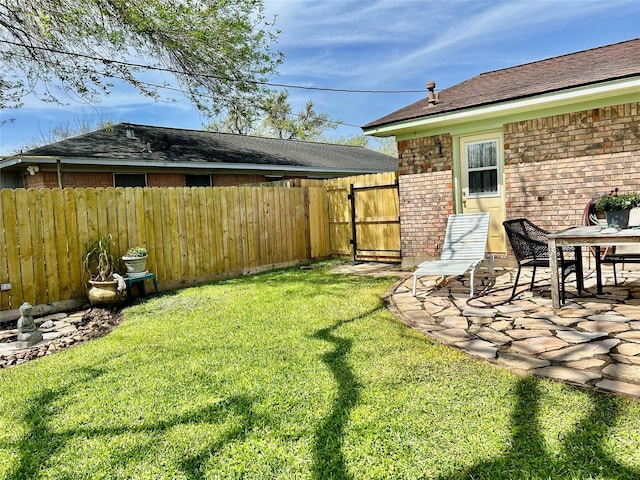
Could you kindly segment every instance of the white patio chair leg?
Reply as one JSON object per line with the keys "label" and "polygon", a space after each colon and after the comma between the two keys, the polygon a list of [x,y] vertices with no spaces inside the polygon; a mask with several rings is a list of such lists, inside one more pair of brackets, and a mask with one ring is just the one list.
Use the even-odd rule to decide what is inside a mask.
{"label": "white patio chair leg", "polygon": [[494,256],[495,255],[491,254],[489,256],[489,267],[490,273],[493,279],[495,279],[495,273]]}
{"label": "white patio chair leg", "polygon": [[412,294],[415,298],[416,294],[416,290],[417,278],[417,274],[414,273],[413,277],[413,281]]}
{"label": "white patio chair leg", "polygon": [[474,295],[474,279],[475,267],[471,269],[470,276],[470,297],[471,299]]}

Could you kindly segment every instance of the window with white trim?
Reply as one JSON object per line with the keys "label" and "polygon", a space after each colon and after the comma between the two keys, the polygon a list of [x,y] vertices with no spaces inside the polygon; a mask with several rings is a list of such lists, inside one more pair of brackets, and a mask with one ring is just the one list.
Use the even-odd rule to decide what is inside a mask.
{"label": "window with white trim", "polygon": [[489,195],[493,196],[498,194],[498,177],[499,173],[498,154],[498,139],[466,143],[466,149],[468,184],[468,196],[485,196]]}

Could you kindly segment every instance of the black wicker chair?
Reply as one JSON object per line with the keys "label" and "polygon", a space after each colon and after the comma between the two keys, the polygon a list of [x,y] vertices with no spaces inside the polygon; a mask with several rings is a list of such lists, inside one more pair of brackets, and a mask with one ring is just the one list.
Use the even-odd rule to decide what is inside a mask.
{"label": "black wicker chair", "polygon": [[[549,267],[548,236],[549,232],[537,226],[527,219],[520,218],[502,222],[518,264],[518,269],[511,296],[509,300],[512,300],[515,296],[522,267],[529,267],[533,268],[530,290],[534,287],[536,267]],[[557,248],[558,262],[562,272],[562,278],[560,284],[561,302],[565,303],[565,279],[571,272],[576,272],[578,262],[574,247]],[[567,259],[564,254],[570,252],[574,252],[574,257]]]}

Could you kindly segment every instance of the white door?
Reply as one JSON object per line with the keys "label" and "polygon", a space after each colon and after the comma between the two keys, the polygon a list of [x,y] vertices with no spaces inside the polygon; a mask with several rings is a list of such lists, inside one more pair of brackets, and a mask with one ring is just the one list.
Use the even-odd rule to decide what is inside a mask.
{"label": "white door", "polygon": [[505,219],[504,167],[502,139],[500,133],[495,133],[470,136],[460,138],[462,212],[466,213],[485,212],[490,212],[490,226],[487,250],[494,253],[506,253],[506,242],[504,229],[502,223]]}

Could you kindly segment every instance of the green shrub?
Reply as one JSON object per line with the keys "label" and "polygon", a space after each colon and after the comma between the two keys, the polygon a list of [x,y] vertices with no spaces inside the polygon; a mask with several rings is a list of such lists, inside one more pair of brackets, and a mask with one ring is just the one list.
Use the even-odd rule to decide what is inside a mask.
{"label": "green shrub", "polygon": [[144,257],[148,255],[147,249],[145,247],[139,246],[135,246],[137,247],[129,248],[125,253],[124,257]]}
{"label": "green shrub", "polygon": [[627,210],[635,208],[640,206],[640,194],[636,192],[619,193],[618,187],[606,194],[600,197],[596,204],[596,209],[600,211],[606,211]]}

